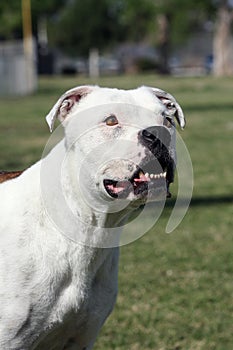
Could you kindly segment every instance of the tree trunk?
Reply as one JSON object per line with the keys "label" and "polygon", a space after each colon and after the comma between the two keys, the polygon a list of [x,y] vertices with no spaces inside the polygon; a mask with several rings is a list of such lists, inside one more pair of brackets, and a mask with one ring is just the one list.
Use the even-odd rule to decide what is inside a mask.
{"label": "tree trunk", "polygon": [[170,25],[169,16],[165,14],[160,14],[157,19],[158,28],[157,29],[158,36],[157,39],[158,43],[157,45],[159,53],[159,57],[160,73],[163,74],[170,74],[169,64],[170,38]]}
{"label": "tree trunk", "polygon": [[233,49],[231,31],[231,26],[233,19],[233,10],[228,7],[228,0],[221,0],[217,13],[217,19],[213,47],[214,55],[214,59],[213,72],[215,76],[228,76],[233,75]]}

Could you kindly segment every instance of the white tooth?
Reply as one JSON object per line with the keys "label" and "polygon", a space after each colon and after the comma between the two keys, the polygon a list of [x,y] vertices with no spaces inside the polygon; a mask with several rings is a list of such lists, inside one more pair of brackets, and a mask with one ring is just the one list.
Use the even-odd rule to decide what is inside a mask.
{"label": "white tooth", "polygon": [[149,178],[149,173],[145,173],[145,177]]}
{"label": "white tooth", "polygon": [[166,176],[166,172],[163,173],[164,179]]}
{"label": "white tooth", "polygon": [[154,178],[154,174],[150,174],[150,177],[151,179]]}
{"label": "white tooth", "polygon": [[158,174],[155,174],[154,177],[156,180],[158,178]]}

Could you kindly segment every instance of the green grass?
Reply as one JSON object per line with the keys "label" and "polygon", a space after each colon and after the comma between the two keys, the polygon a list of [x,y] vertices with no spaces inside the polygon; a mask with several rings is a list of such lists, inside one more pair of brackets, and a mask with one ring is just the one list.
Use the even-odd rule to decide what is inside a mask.
{"label": "green grass", "polygon": [[[0,169],[20,169],[28,166],[40,158],[44,145],[50,134],[43,118],[63,91],[76,85],[95,83],[105,86],[128,88],[144,85],[156,86],[173,93],[182,106],[187,119],[187,129],[181,133],[192,159],[194,172],[194,190],[192,203],[186,216],[178,228],[172,234],[165,234],[165,228],[175,201],[169,202],[159,220],[152,229],[137,241],[121,248],[121,256],[119,272],[119,295],[116,307],[103,328],[95,346],[95,350],[200,350],[231,350],[233,342],[233,284],[232,280],[233,268],[233,237],[232,233],[233,215],[232,157],[233,153],[233,101],[232,97],[233,79],[195,78],[163,78],[149,74],[148,76],[108,77],[95,81],[82,78],[45,78],[40,80],[38,93],[32,96],[21,98],[0,100]],[[145,222],[141,222],[141,229],[144,230]],[[153,216],[153,205],[149,212]]]}

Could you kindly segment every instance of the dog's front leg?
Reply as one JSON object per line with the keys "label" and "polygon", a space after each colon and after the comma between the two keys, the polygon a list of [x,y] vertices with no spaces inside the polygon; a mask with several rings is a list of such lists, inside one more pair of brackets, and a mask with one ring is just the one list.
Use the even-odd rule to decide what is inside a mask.
{"label": "dog's front leg", "polygon": [[78,323],[75,335],[69,339],[63,349],[64,350],[90,350],[93,348],[95,341],[102,326],[114,307],[117,295],[117,284],[119,249],[117,248],[112,248],[110,249],[106,249],[105,254],[107,251],[107,256],[94,274],[88,296],[89,303],[88,304],[88,308],[84,318],[82,324]]}

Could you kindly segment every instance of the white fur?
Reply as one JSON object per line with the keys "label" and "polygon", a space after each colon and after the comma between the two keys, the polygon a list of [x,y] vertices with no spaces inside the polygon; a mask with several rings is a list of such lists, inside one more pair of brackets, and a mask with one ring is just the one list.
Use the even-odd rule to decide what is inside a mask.
{"label": "white fur", "polygon": [[[65,127],[66,141],[56,146],[48,156],[34,165],[17,178],[6,182],[0,185],[1,210],[0,215],[0,296],[1,303],[0,324],[0,350],[60,350],[65,349],[90,350],[102,325],[112,309],[116,299],[117,289],[118,247],[108,248],[98,248],[98,241],[105,239],[100,228],[108,220],[114,226],[120,218],[112,216],[109,220],[108,207],[114,202],[105,198],[98,204],[100,188],[98,193],[94,179],[96,175],[95,162],[87,172],[87,180],[90,184],[89,193],[91,200],[104,208],[101,213],[96,213],[86,203],[80,184],[76,182],[75,172],[80,170],[80,162],[90,149],[94,151],[93,163],[98,156],[95,152],[95,148],[98,143],[111,139],[112,135],[100,120],[103,116],[95,114],[78,122],[79,131],[75,129],[76,124],[71,121],[81,113],[99,106],[105,106],[105,111],[115,113],[127,125],[122,128],[123,137],[137,144],[138,125],[143,128],[156,124],[160,126],[163,122],[162,112],[166,109],[148,88],[127,91],[94,87],[88,95],[75,105],[67,116],[63,112],[61,118]],[[68,149],[68,155],[63,165],[63,188],[70,206],[77,216],[82,218],[73,229],[80,233],[80,238],[91,237],[91,244],[86,245],[73,241],[60,232],[49,216],[44,201],[41,180],[41,168],[48,164],[55,164]],[[60,205],[55,178],[58,174],[48,173],[48,190],[54,200],[52,204],[54,211],[58,213],[60,222],[66,227],[72,226]],[[128,171],[123,161],[111,165],[99,168],[99,178],[108,172],[112,172],[119,176]],[[128,149],[121,152],[127,152],[127,158],[135,158],[131,161],[137,164],[140,160],[138,154],[144,152],[143,147],[138,144],[138,149]],[[47,118],[51,130],[64,98],[57,103]],[[94,128],[93,132],[76,140],[78,132]],[[151,121],[151,114],[141,115],[142,107],[154,112],[155,118]],[[137,126],[131,128],[130,123]],[[87,188],[84,180],[83,187]],[[131,114],[135,109],[135,115]],[[111,110],[113,105],[115,110]]]}

